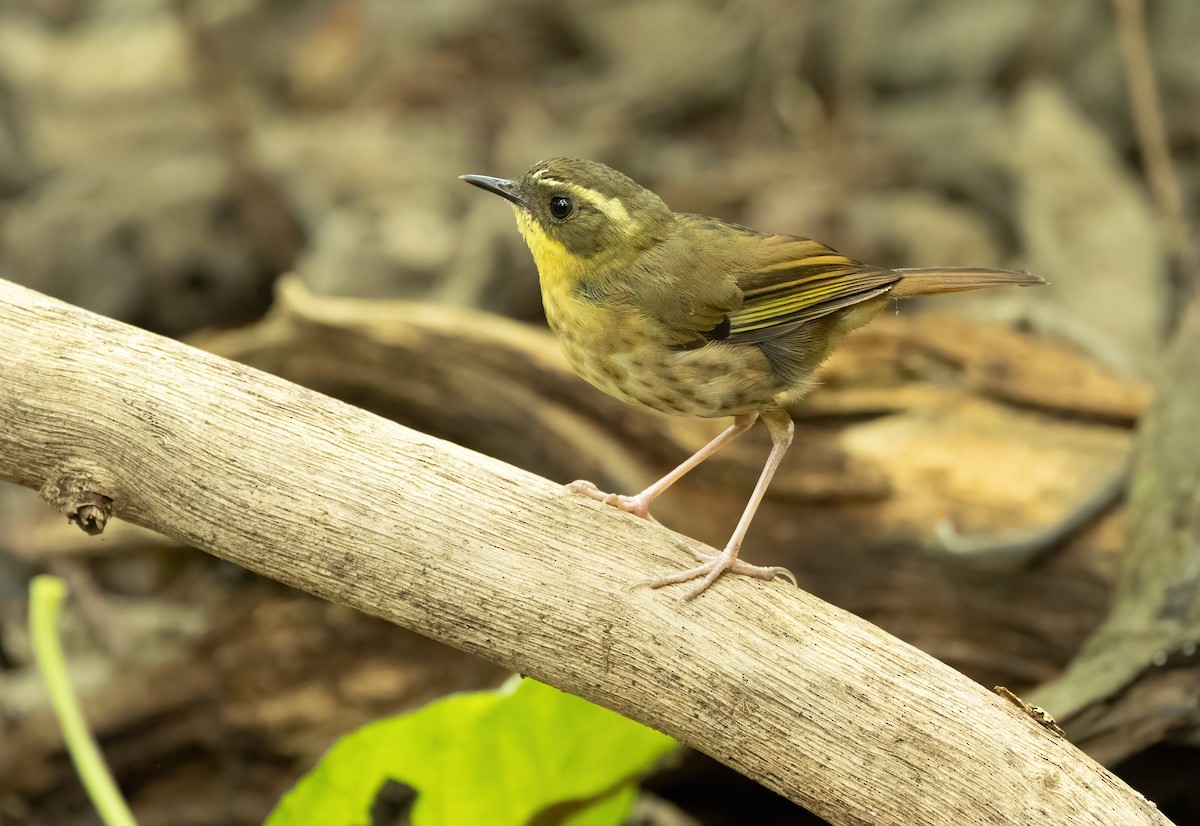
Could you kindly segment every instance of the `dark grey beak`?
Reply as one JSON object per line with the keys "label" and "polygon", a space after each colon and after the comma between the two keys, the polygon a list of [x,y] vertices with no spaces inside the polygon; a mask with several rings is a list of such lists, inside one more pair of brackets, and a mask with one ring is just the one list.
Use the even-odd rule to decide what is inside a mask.
{"label": "dark grey beak", "polygon": [[523,209],[527,208],[527,205],[521,196],[518,182],[506,179],[474,174],[460,175],[460,179],[472,185],[496,194],[510,201]]}

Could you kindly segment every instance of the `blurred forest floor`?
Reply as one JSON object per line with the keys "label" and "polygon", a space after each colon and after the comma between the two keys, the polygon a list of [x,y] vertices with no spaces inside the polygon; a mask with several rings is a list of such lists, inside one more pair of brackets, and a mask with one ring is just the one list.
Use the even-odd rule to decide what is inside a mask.
{"label": "blurred forest floor", "polygon": [[[747,542],[750,561],[790,566],[805,588],[876,623],[985,683],[1026,691],[1057,676],[1108,613],[1125,547],[1123,508],[1109,508],[1049,553],[1013,566],[982,565],[930,551],[940,521],[980,533],[1051,525],[1126,466],[1162,348],[1189,295],[1196,260],[1177,218],[1195,212],[1200,173],[1200,7],[1190,0],[1150,1],[1145,20],[1163,121],[1183,208],[1174,215],[1132,116],[1121,26],[1109,3],[927,0],[792,2],[381,0],[26,0],[0,4],[0,277],[246,362],[562,481],[587,476],[607,489],[636,490],[702,443],[721,423],[679,421],[626,408],[573,377],[543,329],[536,274],[507,208],[456,181],[466,171],[511,177],[553,154],[602,159],[658,192],[671,207],[819,239],[858,259],[887,266],[1008,266],[1044,275],[1051,286],[911,303],[858,334],[827,365],[820,388],[796,409],[798,439]],[[79,599],[67,635],[87,712],[142,824],[255,823],[340,732],[454,690],[495,685],[499,669],[352,612],[284,589],[127,525],[115,524],[98,540],[82,536],[26,490],[0,488],[0,824],[95,823],[65,757],[29,654],[22,613],[29,576],[47,568],[69,578]],[[659,517],[707,542],[724,542],[767,450],[755,432],[671,492]],[[1181,823],[1200,820],[1194,730],[1132,741],[1109,737],[1099,755]],[[760,822],[796,823],[803,814],[695,756],[649,784],[706,823],[735,822],[751,798],[772,809]]]}

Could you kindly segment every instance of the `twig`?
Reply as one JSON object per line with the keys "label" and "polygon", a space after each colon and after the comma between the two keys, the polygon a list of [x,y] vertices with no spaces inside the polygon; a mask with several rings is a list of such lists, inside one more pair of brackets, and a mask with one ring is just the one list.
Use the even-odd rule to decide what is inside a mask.
{"label": "twig", "polygon": [[1125,70],[1133,120],[1148,182],[1166,231],[1168,246],[1182,273],[1182,281],[1172,306],[1183,307],[1192,292],[1200,288],[1200,257],[1191,236],[1187,211],[1180,183],[1173,164],[1145,24],[1144,0],[1114,0],[1117,40]]}

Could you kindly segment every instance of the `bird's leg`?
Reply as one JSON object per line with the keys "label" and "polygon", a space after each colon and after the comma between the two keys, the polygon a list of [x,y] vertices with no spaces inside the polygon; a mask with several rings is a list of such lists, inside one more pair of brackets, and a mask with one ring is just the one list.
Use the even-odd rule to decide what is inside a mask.
{"label": "bird's leg", "polygon": [[738,559],[738,554],[745,535],[776,471],[793,438],[794,426],[790,417],[781,407],[771,407],[761,413],[771,435],[773,446],[749,501],[725,549],[717,554],[704,554],[689,546],[685,546],[702,564],[691,569],[645,583],[654,588],[680,583],[703,577],[699,585],[685,596],[685,600],[692,599],[704,591],[725,571],[770,581],[777,576],[787,577],[795,585],[795,577],[783,567],[763,567],[751,565]]}
{"label": "bird's leg", "polygon": [[568,491],[600,501],[654,522],[648,508],[655,499],[686,474],[752,426],[758,417],[758,412],[736,416],[733,424],[669,473],[636,495],[629,496],[602,492],[591,482],[582,480],[575,481],[566,486]]}

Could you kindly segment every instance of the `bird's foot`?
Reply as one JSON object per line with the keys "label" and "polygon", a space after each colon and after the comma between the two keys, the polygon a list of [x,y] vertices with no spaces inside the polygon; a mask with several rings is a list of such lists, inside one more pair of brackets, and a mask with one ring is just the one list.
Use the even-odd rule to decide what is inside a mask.
{"label": "bird's foot", "polygon": [[658,522],[651,515],[649,511],[651,499],[640,494],[632,496],[601,492],[594,483],[584,480],[577,480],[565,486],[568,492],[590,498],[653,522]]}
{"label": "bird's foot", "polygon": [[691,600],[703,592],[722,574],[726,572],[768,581],[778,576],[789,580],[793,586],[799,586],[795,576],[785,568],[777,566],[755,566],[738,559],[739,546],[732,544],[716,555],[702,552],[686,543],[680,543],[681,547],[690,552],[701,564],[691,569],[646,582],[649,587],[656,588],[690,581],[702,577],[701,583],[683,597],[683,601]]}

